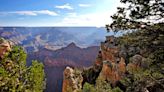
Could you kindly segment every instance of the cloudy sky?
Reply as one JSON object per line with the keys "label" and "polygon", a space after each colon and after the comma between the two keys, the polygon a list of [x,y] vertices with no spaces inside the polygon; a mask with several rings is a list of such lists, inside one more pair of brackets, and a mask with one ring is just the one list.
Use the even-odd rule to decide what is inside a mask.
{"label": "cloudy sky", "polygon": [[111,22],[110,16],[116,11],[116,7],[120,5],[119,0],[0,0],[0,26],[94,26],[99,27]]}

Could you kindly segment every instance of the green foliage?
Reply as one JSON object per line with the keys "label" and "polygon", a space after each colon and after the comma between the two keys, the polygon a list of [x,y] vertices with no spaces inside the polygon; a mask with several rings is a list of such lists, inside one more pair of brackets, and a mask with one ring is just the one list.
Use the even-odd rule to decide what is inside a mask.
{"label": "green foliage", "polygon": [[95,84],[97,77],[99,76],[100,70],[96,71],[95,71],[94,67],[91,67],[87,69],[82,72],[82,76],[86,79],[87,82],[91,84]]}
{"label": "green foliage", "polygon": [[112,89],[112,92],[123,92],[119,87],[115,87],[117,88]]}
{"label": "green foliage", "polygon": [[[163,89],[162,87],[164,87],[164,85],[162,84],[164,76],[161,72],[157,71],[152,71],[151,69],[147,69],[139,68],[141,69],[137,69],[137,71],[135,71],[132,73],[131,73],[125,77],[120,81],[126,88],[126,92],[133,92],[131,91],[136,92],[141,91],[145,88],[151,86],[149,85],[153,86],[157,85],[161,86],[162,89]],[[157,87],[158,91],[160,88],[158,89]],[[128,72],[130,72],[129,70]]]}
{"label": "green foliage", "polygon": [[119,87],[111,88],[111,84],[107,82],[101,78],[99,77],[96,81],[96,85],[88,84],[90,83],[85,83],[83,87],[82,92],[123,92]]}
{"label": "green foliage", "polygon": [[[146,68],[139,67],[141,68],[134,71],[128,69],[128,71],[127,71],[129,74],[121,80],[121,82],[126,88],[126,92],[136,92],[141,91],[145,88],[151,84],[152,86],[156,86],[156,85],[160,86],[157,90],[161,89],[160,88],[164,89],[164,86],[161,81],[164,79],[164,75],[162,71],[164,70],[164,63],[163,58],[164,48],[162,47],[163,45],[161,38],[163,37],[163,34],[161,33],[159,33],[163,31],[163,29],[159,30],[155,30],[151,31],[147,30],[140,30],[127,34],[122,37],[118,38],[120,39],[120,45],[124,45],[128,47],[139,47],[140,49],[138,50],[139,54],[143,56],[145,58],[142,63],[146,64],[149,66]],[[132,57],[126,57],[129,59]]]}
{"label": "green foliage", "polygon": [[98,79],[96,81],[96,91],[99,92],[111,92],[111,87],[110,83],[109,83],[104,80],[102,79],[104,78],[98,77]]}
{"label": "green foliage", "polygon": [[83,91],[81,92],[96,92],[96,91],[93,85],[89,84],[90,83],[85,83],[83,89]]}
{"label": "green foliage", "polygon": [[35,90],[35,92],[40,92],[45,88],[45,84],[43,83],[45,75],[44,74],[43,68],[44,70],[44,68],[42,63],[38,63],[37,61],[33,61],[31,66],[29,68],[29,76],[28,74],[29,78],[29,83],[31,84],[30,87],[32,90]]}
{"label": "green foliage", "polygon": [[43,64],[36,62],[38,61],[33,61],[33,62],[32,66],[28,67],[26,65],[26,56],[27,56],[22,47],[14,46],[10,52],[8,52],[0,62],[0,92],[42,92],[44,88],[45,83],[44,80],[45,80],[44,77]]}
{"label": "green foliage", "polygon": [[4,42],[4,38],[1,38],[0,36],[0,43]]}
{"label": "green foliage", "polygon": [[[163,0],[120,0],[121,3],[125,4],[124,7],[118,7],[118,11],[112,16],[113,22],[109,25],[107,25],[107,29],[112,29],[116,32],[120,30],[120,29],[124,30],[131,29],[150,29],[149,27],[157,23],[160,23],[164,18],[164,12],[163,14],[164,8],[164,4]],[[160,22],[157,22],[158,21]]]}
{"label": "green foliage", "polygon": [[162,0],[119,0],[121,1],[121,3],[125,4],[124,7],[118,7],[118,11],[112,17],[113,21],[110,25],[106,25],[106,26],[108,33],[110,29],[114,31],[115,32],[127,30],[132,30],[132,32],[126,34],[121,37],[119,37],[119,43],[120,47],[125,47],[127,51],[128,51],[130,47],[134,47],[137,48],[135,52],[138,52],[132,54],[128,52],[127,52],[126,59],[130,61],[130,59],[133,55],[138,54],[145,58],[142,62],[144,66],[146,63],[148,67],[140,67],[140,69],[135,69],[134,71],[130,69],[127,69],[127,73],[125,77],[121,80],[121,82],[126,88],[125,92],[143,92],[144,90],[149,88],[149,91],[153,92],[156,90],[160,92],[164,92],[164,84],[163,86],[164,80],[164,40],[163,42],[164,36],[164,20],[163,22],[164,16],[164,12],[163,14],[164,8],[164,1]]}

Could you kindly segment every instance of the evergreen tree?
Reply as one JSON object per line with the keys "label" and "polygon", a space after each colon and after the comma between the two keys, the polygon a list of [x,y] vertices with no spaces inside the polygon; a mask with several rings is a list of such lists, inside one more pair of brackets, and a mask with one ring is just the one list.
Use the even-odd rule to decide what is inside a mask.
{"label": "evergreen tree", "polygon": [[44,76],[43,64],[36,62],[38,61],[33,61],[33,62],[32,66],[28,67],[26,65],[26,56],[27,56],[22,47],[14,46],[10,52],[6,53],[2,60],[0,62],[0,92],[42,92],[44,88],[45,81]]}
{"label": "evergreen tree", "polygon": [[[139,47],[139,54],[143,56],[146,60],[143,62],[147,62],[149,63],[147,68],[142,68],[136,71],[132,72],[130,71],[132,70],[127,70],[128,74],[121,80],[121,82],[126,88],[126,92],[142,92],[146,90],[148,90],[151,92],[163,92],[164,90],[164,40],[163,42],[164,36],[164,1],[162,0],[121,0],[121,3],[126,4],[128,6],[126,7],[118,7],[118,11],[112,17],[113,21],[110,25],[106,25],[107,31],[113,30],[115,32],[128,30],[132,30],[132,33],[128,33],[119,38],[120,40],[120,45],[123,45],[128,47],[132,46]],[[127,60],[129,60],[131,56],[132,55],[127,55],[129,56]]]}

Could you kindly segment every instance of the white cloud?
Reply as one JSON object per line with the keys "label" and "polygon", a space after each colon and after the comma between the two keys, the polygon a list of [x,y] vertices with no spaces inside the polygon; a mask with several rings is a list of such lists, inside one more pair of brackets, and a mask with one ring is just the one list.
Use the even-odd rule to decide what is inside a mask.
{"label": "white cloud", "polygon": [[33,11],[17,11],[13,12],[5,12],[9,14],[14,14],[25,15],[34,16],[38,16],[36,15],[38,14]]}
{"label": "white cloud", "polygon": [[73,7],[69,5],[71,4],[67,3],[66,4],[57,6],[55,6],[56,8],[63,9],[73,10]]}
{"label": "white cloud", "polygon": [[56,12],[48,10],[43,10],[39,11],[34,11],[35,13],[40,14],[44,14],[52,16],[57,16],[58,14]]}
{"label": "white cloud", "polygon": [[[75,13],[70,14],[61,21],[60,23],[56,24],[56,26],[90,26],[103,27],[111,21],[110,17],[111,13],[109,12],[103,12],[99,13],[94,13],[88,14],[78,15],[76,14],[75,16]],[[73,14],[74,16],[71,15]]]}
{"label": "white cloud", "polygon": [[90,7],[92,5],[88,4],[78,4],[79,7]]}
{"label": "white cloud", "polygon": [[0,12],[0,14],[6,14],[4,15],[10,14],[14,14],[23,15],[32,16],[36,16],[40,14],[48,15],[53,16],[57,16],[58,14],[56,12],[48,10],[40,10],[38,11],[20,11],[6,12]]}
{"label": "white cloud", "polygon": [[[116,12],[117,8],[116,7],[112,7],[110,8],[105,9],[102,11],[98,11],[98,10],[95,12],[89,13],[89,12],[85,14],[77,13],[68,13],[68,16],[65,16],[60,22],[56,23],[54,23],[54,26],[92,26],[101,27],[105,27],[106,24],[110,24],[112,21],[111,17],[110,16],[114,14]],[[117,6],[121,4],[117,3]],[[81,5],[81,6],[85,6],[86,5]],[[78,5],[80,8],[80,4]]]}

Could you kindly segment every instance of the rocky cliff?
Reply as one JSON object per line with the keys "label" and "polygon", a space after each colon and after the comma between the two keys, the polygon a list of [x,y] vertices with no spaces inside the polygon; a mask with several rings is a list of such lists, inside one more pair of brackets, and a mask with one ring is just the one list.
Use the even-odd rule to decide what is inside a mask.
{"label": "rocky cliff", "polygon": [[[83,80],[81,84],[83,86],[85,82],[92,83],[90,84],[95,84],[96,79],[99,77],[100,77],[105,80],[110,82],[114,85],[116,85],[116,82],[121,79],[124,75],[126,68],[125,60],[121,53],[120,53],[122,49],[119,48],[117,43],[117,39],[113,36],[107,36],[106,39],[106,41],[101,43],[101,47],[97,57],[93,66],[83,70],[83,72],[81,74]],[[71,73],[68,73],[64,72],[63,88],[63,92],[67,92],[71,89],[67,90],[65,89],[68,88],[72,88],[70,87],[75,86],[77,85],[72,83],[74,82],[73,81],[69,81],[70,80],[66,79],[66,75],[69,76],[71,76]],[[68,80],[70,84],[72,84],[73,85],[65,85],[69,83],[68,82]],[[70,77],[70,79],[74,79],[74,77]],[[65,71],[69,70],[66,67]],[[76,90],[74,89],[73,89],[71,90]]]}
{"label": "rocky cliff", "polygon": [[117,39],[112,36],[107,36],[106,39],[106,41],[101,43],[102,60],[103,64],[102,69],[100,73],[100,77],[103,77],[103,79],[109,81],[114,85],[116,84],[116,82],[122,78],[124,74],[126,69],[125,69],[126,67],[125,60],[121,54],[122,53],[120,53],[122,49],[119,48],[117,43]]}
{"label": "rocky cliff", "polygon": [[[87,83],[97,85],[96,82],[99,77],[101,80],[106,82],[112,86],[110,87],[114,87],[118,86],[122,89],[120,90],[128,90],[126,86],[120,83],[124,78],[130,78],[127,76],[134,76],[136,72],[141,73],[137,71],[140,71],[142,68],[143,70],[145,69],[149,66],[147,62],[146,58],[142,57],[144,56],[144,50],[140,50],[140,48],[133,46],[129,46],[127,47],[123,45],[119,45],[119,39],[113,36],[106,36],[106,41],[101,43],[100,50],[95,61],[94,65],[86,69],[83,69],[81,73],[76,76],[77,77],[72,76],[72,73],[70,71],[74,72],[75,71],[73,68],[67,67],[64,72],[63,88],[63,92],[77,92],[77,90],[82,89],[82,88],[86,82]],[[146,92],[145,90],[149,91],[148,90],[148,88],[145,88],[145,84],[143,87],[140,86],[138,90],[142,92]],[[80,77],[80,82],[79,87],[75,87],[78,85],[76,84],[79,80],[76,78]],[[144,85],[141,83],[140,83],[140,85]],[[131,81],[135,81],[133,80],[128,80]],[[73,74],[73,75],[77,75],[75,74]],[[82,79],[81,77],[82,75]]]}

